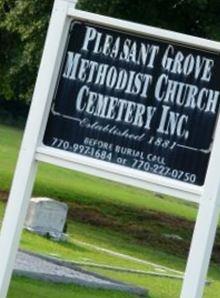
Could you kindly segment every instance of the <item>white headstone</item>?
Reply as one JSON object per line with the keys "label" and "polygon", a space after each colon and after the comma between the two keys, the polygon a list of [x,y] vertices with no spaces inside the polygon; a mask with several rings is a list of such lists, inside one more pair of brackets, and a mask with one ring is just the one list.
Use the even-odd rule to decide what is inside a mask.
{"label": "white headstone", "polygon": [[43,235],[49,235],[55,238],[61,239],[66,221],[67,217],[68,208],[67,204],[48,198],[32,198],[30,201],[25,221],[25,228]]}

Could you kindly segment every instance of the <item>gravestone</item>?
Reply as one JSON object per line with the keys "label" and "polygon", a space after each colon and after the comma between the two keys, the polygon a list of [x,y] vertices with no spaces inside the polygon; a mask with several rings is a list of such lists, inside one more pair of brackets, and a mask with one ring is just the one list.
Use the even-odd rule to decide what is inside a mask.
{"label": "gravestone", "polygon": [[47,235],[57,240],[64,240],[65,238],[63,232],[67,217],[68,208],[67,204],[59,202],[53,199],[47,198],[32,198],[30,201],[25,221],[25,228],[29,230],[37,233],[43,235]]}

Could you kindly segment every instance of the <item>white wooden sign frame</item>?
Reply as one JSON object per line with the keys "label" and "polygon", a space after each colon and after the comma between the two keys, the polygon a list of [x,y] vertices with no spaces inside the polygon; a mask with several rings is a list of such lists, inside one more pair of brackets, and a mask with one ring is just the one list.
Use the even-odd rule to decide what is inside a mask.
{"label": "white wooden sign frame", "polygon": [[55,0],[54,6],[42,59],[36,84],[31,107],[22,143],[3,223],[0,236],[0,298],[5,298],[7,293],[26,213],[36,174],[38,161],[44,162],[83,172],[145,189],[163,193],[194,202],[199,203],[199,210],[182,289],[181,298],[198,298],[202,297],[204,286],[217,226],[220,203],[220,174],[218,170],[220,163],[220,119],[218,121],[215,133],[215,137],[204,187],[197,186],[140,171],[75,154],[44,146],[42,140],[60,67],[69,27],[72,20],[78,20],[87,21],[132,33],[136,33],[182,44],[189,46],[220,53],[220,43],[186,35],[120,20],[86,12],[75,9],[77,0]]}

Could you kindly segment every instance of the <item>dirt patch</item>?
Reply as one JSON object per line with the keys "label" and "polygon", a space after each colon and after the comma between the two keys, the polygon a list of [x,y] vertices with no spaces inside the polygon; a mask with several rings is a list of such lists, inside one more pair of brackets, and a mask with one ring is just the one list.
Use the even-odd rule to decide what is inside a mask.
{"label": "dirt patch", "polygon": [[[89,224],[96,227],[101,227],[106,230],[106,233],[111,230],[125,235],[129,235],[134,241],[142,245],[161,250],[167,253],[182,257],[187,257],[194,227],[194,223],[185,219],[173,216],[160,212],[156,212],[152,210],[130,207],[112,203],[113,202],[94,202],[88,204],[82,203],[78,200],[71,202],[66,202],[69,206],[69,219],[83,223]],[[216,240],[212,256],[213,261],[220,263],[220,229],[219,229],[216,236]],[[4,191],[0,191],[0,200],[6,201],[8,197],[8,193]]]}
{"label": "dirt patch", "polygon": [[9,193],[5,191],[0,190],[0,201],[7,201]]}
{"label": "dirt patch", "polygon": [[137,242],[158,249],[158,247],[165,252],[180,256],[187,256],[194,226],[194,223],[180,218],[161,213],[157,213],[151,210],[146,210],[135,208],[131,208],[110,203],[101,203],[95,207],[91,205],[86,205],[74,202],[69,204],[69,218],[72,220],[77,221],[95,226],[102,227],[106,229],[110,229],[130,236]]}
{"label": "dirt patch", "polygon": [[[133,238],[134,241],[145,246],[147,246],[181,257],[187,257],[189,250],[194,227],[194,222],[159,212],[159,213],[152,210],[133,208],[115,204],[102,202],[95,206],[91,205],[80,204],[79,202],[74,202],[69,204],[69,218],[74,221],[77,221],[106,229],[106,233],[111,230],[127,235]],[[218,230],[212,256],[212,260],[215,262],[220,263],[220,230]]]}

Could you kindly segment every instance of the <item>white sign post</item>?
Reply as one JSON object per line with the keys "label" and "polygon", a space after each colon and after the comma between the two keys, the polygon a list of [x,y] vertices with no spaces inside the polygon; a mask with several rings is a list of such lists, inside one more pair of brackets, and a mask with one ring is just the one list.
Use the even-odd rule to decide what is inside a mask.
{"label": "white sign post", "polygon": [[[48,113],[50,104],[48,100],[51,96],[55,87],[54,75],[58,73],[58,64],[61,59],[60,51],[62,53],[65,41],[68,23],[67,19],[67,15],[70,5],[74,10],[75,1],[68,1],[56,0],[54,6],[50,23],[44,51],[34,92],[33,99],[22,143],[14,177],[6,210],[0,236],[0,298],[6,297],[13,268],[25,217],[28,206],[37,169],[36,150],[42,137],[45,122],[45,118]],[[48,81],[44,79],[46,75]]]}
{"label": "white sign post", "polygon": [[220,203],[220,174],[219,170],[220,158],[220,120],[218,120],[213,148],[210,162],[207,174],[204,191],[199,204],[199,210],[196,223],[186,270],[181,297],[181,298],[185,298],[189,297],[198,298],[202,297],[205,281],[207,275],[208,267],[211,255],[218,223]]}
{"label": "white sign post", "polygon": [[[152,155],[148,157],[148,161],[143,164],[146,171],[140,171],[141,163],[135,167],[122,166],[126,159],[117,159],[116,163],[106,161],[104,151],[89,151],[90,155],[80,155],[76,150],[86,148],[71,145],[69,141],[53,138],[52,147],[43,144],[49,114],[62,120],[80,121],[82,120],[57,112],[52,104],[57,86],[57,79],[60,75],[60,71],[63,61],[64,52],[67,46],[66,42],[69,38],[69,29],[87,23],[97,25],[122,35],[124,31],[132,36],[152,39],[156,39],[155,44],[162,40],[175,45],[181,44],[190,49],[200,49],[205,52],[209,52],[213,55],[220,55],[220,44],[216,42],[146,26],[140,25],[74,9],[77,1],[71,0],[55,0],[54,6],[42,59],[36,84],[31,107],[25,131],[5,215],[0,234],[0,298],[6,297],[27,209],[35,178],[38,162],[44,162],[83,172],[126,184],[167,194],[193,202],[199,203],[199,210],[182,291],[181,298],[200,298],[202,295],[217,226],[220,201],[220,176],[218,172],[218,164],[220,164],[220,121],[217,122],[211,156],[204,186],[195,183],[196,175],[170,168],[163,165],[163,160],[151,167],[150,159]],[[211,98],[205,112],[213,113],[219,91],[210,91],[210,96],[216,94],[216,98]],[[88,41],[95,39],[95,30],[87,25],[87,43],[84,43],[84,52],[88,51]],[[206,59],[206,72],[202,79],[209,82],[211,70],[211,59]],[[137,106],[133,101],[133,107],[137,107],[136,124],[141,125],[143,106]],[[198,149],[187,147],[181,144],[181,148],[206,154],[209,150],[202,148]],[[153,55],[147,64],[151,68],[159,46],[154,45]],[[73,65],[69,68],[67,63],[64,77],[73,76]],[[179,125],[176,133],[183,134],[183,127]],[[79,111],[83,109],[82,101],[78,97]],[[93,153],[102,158],[104,152],[104,159],[91,158]],[[127,120],[131,117],[132,109],[127,112]],[[73,53],[69,52],[69,59],[74,58]],[[178,122],[183,125],[186,116]],[[164,175],[158,176],[158,168]],[[120,109],[124,108],[126,104],[121,104]],[[146,78],[140,73],[139,78]],[[202,109],[201,100],[198,107]],[[108,41],[105,46],[108,52]],[[86,111],[92,110],[90,105]],[[117,119],[122,118],[122,112]],[[189,136],[185,131],[185,138]],[[76,30],[85,30],[81,27]],[[144,88],[143,94],[148,89]],[[184,71],[189,72],[188,67]],[[108,36],[109,41],[113,38]],[[189,55],[188,60],[193,58]],[[154,110],[149,108],[149,112]],[[157,161],[158,157],[154,156]]]}

